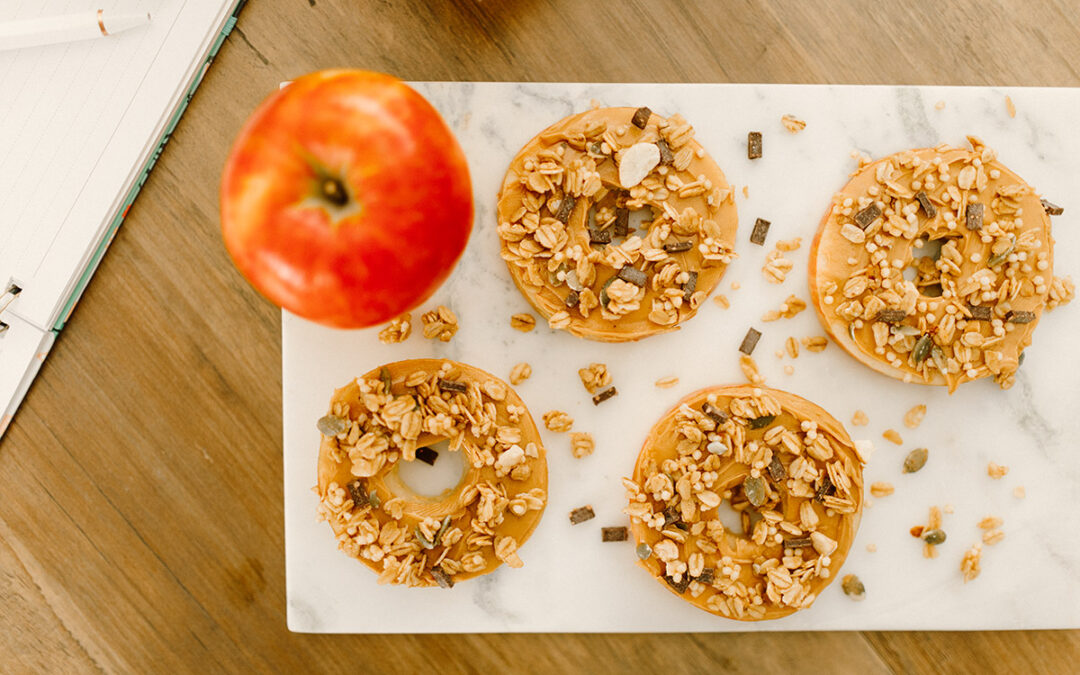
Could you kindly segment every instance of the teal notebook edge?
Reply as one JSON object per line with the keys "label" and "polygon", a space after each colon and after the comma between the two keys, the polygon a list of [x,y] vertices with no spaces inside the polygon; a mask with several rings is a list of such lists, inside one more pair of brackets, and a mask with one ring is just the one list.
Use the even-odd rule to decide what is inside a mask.
{"label": "teal notebook edge", "polygon": [[105,235],[93,254],[60,312],[58,318],[51,330],[56,335],[63,329],[120,227],[179,123],[189,104],[225,41],[237,23],[240,12],[248,0],[237,0],[232,13],[226,21],[210,49],[205,60],[185,94],[181,99],[164,129],[155,150],[147,160],[137,178],[108,227]]}

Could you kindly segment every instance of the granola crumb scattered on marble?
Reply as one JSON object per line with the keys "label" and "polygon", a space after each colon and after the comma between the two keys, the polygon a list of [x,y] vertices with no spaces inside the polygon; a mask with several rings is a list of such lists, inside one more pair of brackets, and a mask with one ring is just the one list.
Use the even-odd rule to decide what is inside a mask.
{"label": "granola crumb scattered on marble", "polygon": [[908,410],[903,419],[904,424],[907,428],[916,429],[924,419],[927,409],[926,405],[922,404],[919,404]]}
{"label": "granola crumb scattered on marble", "polygon": [[742,188],[742,193],[744,197],[745,198],[749,198],[749,189],[748,185],[744,185]]}
{"label": "granola crumb scattered on marble", "polygon": [[1026,491],[1024,486],[1016,486],[1013,491],[1013,496],[1018,499],[1023,499],[1026,495]]}
{"label": "granola crumb scattered on marble", "polygon": [[870,487],[871,494],[875,497],[880,498],[894,494],[895,488],[890,482],[879,481],[872,484]]}
{"label": "granola crumb scattered on marble", "polygon": [[1000,465],[992,461],[988,463],[987,470],[989,477],[996,480],[1005,477],[1009,471],[1009,467],[1004,465]]}
{"label": "granola crumb scattered on marble", "polygon": [[869,423],[869,419],[866,413],[862,409],[857,409],[854,413],[852,419],[852,424],[855,426],[865,426]]}
{"label": "granola crumb scattered on marble", "polygon": [[530,364],[526,362],[520,362],[512,367],[509,377],[511,384],[517,385],[531,377],[532,371]]}
{"label": "granola crumb scattered on marble", "polygon": [[750,356],[746,354],[740,354],[740,368],[748,380],[752,383],[758,385],[763,384],[766,380],[759,370],[756,361]]}
{"label": "granola crumb scattered on marble", "polygon": [[978,523],[979,529],[990,530],[1000,528],[1004,522],[1001,518],[993,516],[987,516]]}
{"label": "granola crumb scattered on marble", "polygon": [[1010,96],[1007,95],[1005,98],[1005,102],[1006,108],[1007,113],[1010,118],[1015,118],[1017,113],[1015,105]]}
{"label": "granola crumb scattered on marble", "polygon": [[842,579],[842,589],[845,595],[846,595],[856,602],[865,599],[865,586],[857,576],[853,574],[847,574]]}
{"label": "granola crumb scattered on marble", "polygon": [[411,320],[411,314],[406,312],[391,321],[390,323],[379,332],[378,337],[381,342],[385,344],[394,344],[404,342],[411,334],[412,327]]}
{"label": "granola crumb scattered on marble", "polygon": [[655,381],[655,386],[659,388],[670,388],[676,386],[679,382],[679,378],[676,376],[667,376],[659,379]]}
{"label": "granola crumb scattered on marble", "polygon": [[964,553],[960,567],[963,577],[964,583],[974,580],[981,573],[981,555],[982,549],[980,544],[975,544]]}
{"label": "granola crumb scattered on marble", "polygon": [[944,100],[940,100],[935,103],[934,108],[939,111],[944,110],[946,106],[946,104]]}
{"label": "granola crumb scattered on marble", "polygon": [[762,268],[762,272],[766,280],[774,284],[782,284],[786,279],[793,266],[792,262],[783,256],[783,252],[779,250],[775,249],[767,253],[765,265]]}
{"label": "granola crumb scattered on marble", "polygon": [[762,321],[769,322],[784,318],[788,319],[792,318],[804,310],[807,306],[806,302],[794,295],[789,295],[787,299],[783,302],[777,310],[771,310],[765,313],[762,317]]}
{"label": "granola crumb scattered on marble", "polygon": [[870,543],[866,545],[866,549],[868,553],[873,553],[877,552],[877,548],[876,544],[872,543]]}
{"label": "granola crumb scattered on marble", "polygon": [[443,342],[449,342],[457,332],[459,327],[457,315],[446,306],[440,305],[435,309],[422,314],[423,332],[424,337],[428,339],[437,339]]}
{"label": "granola crumb scattered on marble", "polygon": [[522,332],[530,332],[536,327],[536,319],[531,313],[519,313],[513,315],[511,318],[511,327]]}
{"label": "granola crumb scattered on marble", "polygon": [[786,130],[793,134],[798,133],[806,127],[806,122],[790,114],[784,114],[781,119],[782,124]]}
{"label": "granola crumb scattered on marble", "polygon": [[781,240],[776,242],[776,249],[783,252],[788,252],[798,250],[801,246],[802,240],[800,236],[795,238],[786,240]]}
{"label": "granola crumb scattered on marble", "polygon": [[713,298],[713,302],[724,309],[730,309],[730,302],[728,298],[723,294],[717,293]]}
{"label": "granola crumb scattered on marble", "polygon": [[574,421],[572,417],[565,412],[557,410],[552,410],[544,413],[542,417],[544,423],[547,429],[556,432],[567,432],[571,430]]}
{"label": "granola crumb scattered on marble", "polygon": [[611,384],[612,378],[605,364],[601,363],[590,363],[588,367],[577,370],[584,388],[591,394],[595,394],[598,390]]}
{"label": "granola crumb scattered on marble", "polygon": [[985,531],[982,537],[983,544],[993,545],[1001,541],[1005,536],[1003,531],[998,529]]}
{"label": "granola crumb scattered on marble", "polygon": [[795,359],[799,357],[799,343],[797,339],[791,336],[789,336],[785,341],[785,350],[790,358]]}
{"label": "granola crumb scattered on marble", "polygon": [[789,376],[794,374],[795,370],[793,366],[789,364],[786,364],[783,368],[784,373]]}
{"label": "granola crumb scattered on marble", "polygon": [[571,447],[572,455],[576,458],[583,458],[592,454],[595,449],[595,442],[591,434],[586,432],[575,432],[571,434]]}
{"label": "granola crumb scattered on marble", "polygon": [[890,428],[885,430],[882,434],[883,438],[897,445],[902,445],[903,443],[902,437],[900,435],[895,429]]}

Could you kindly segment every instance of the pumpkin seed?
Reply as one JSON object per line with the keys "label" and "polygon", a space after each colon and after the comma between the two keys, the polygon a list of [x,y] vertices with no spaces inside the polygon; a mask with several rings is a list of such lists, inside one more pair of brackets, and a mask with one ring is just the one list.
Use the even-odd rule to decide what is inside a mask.
{"label": "pumpkin seed", "polygon": [[744,494],[749,502],[756,507],[761,505],[765,502],[766,496],[765,481],[759,477],[747,476],[743,484],[743,488]]}
{"label": "pumpkin seed", "polygon": [[650,558],[652,553],[651,547],[646,543],[639,543],[636,548],[636,553],[637,557],[641,560],[646,560]]}
{"label": "pumpkin seed", "polygon": [[928,335],[923,335],[916,343],[912,351],[912,358],[913,362],[916,366],[922,363],[930,354],[933,345],[932,338]]}
{"label": "pumpkin seed", "polygon": [[946,540],[946,533],[940,529],[934,529],[923,533],[922,538],[926,543],[933,545],[938,545],[944,543]]}
{"label": "pumpkin seed", "polygon": [[608,287],[619,277],[613,276],[606,281],[601,288],[599,295],[599,301],[603,308],[607,309],[610,302],[610,298],[607,293]]}
{"label": "pumpkin seed", "polygon": [[414,530],[414,535],[424,549],[430,550],[434,548],[436,544],[434,541],[431,541],[426,538],[417,526]]}
{"label": "pumpkin seed", "polygon": [[444,518],[438,531],[435,536],[434,541],[435,545],[442,541],[441,540],[446,531],[448,530],[451,524],[452,518],[448,513]]}
{"label": "pumpkin seed", "polygon": [[368,496],[368,500],[371,506],[376,509],[381,506],[381,499],[376,491],[372,490]]}
{"label": "pumpkin seed", "polygon": [[928,458],[928,448],[916,448],[908,454],[903,463],[903,473],[913,473],[919,471],[925,465]]}
{"label": "pumpkin seed", "polygon": [[931,350],[931,357],[936,367],[942,374],[946,373],[948,368],[943,351],[936,345],[934,345]]}
{"label": "pumpkin seed", "polygon": [[1015,237],[1013,237],[1009,246],[1001,253],[991,257],[987,262],[987,267],[994,267],[1004,262],[1015,249],[1016,241]]}
{"label": "pumpkin seed", "polygon": [[865,586],[857,576],[853,574],[848,574],[843,577],[842,584],[842,589],[844,593],[855,601],[860,601],[865,599]]}
{"label": "pumpkin seed", "polygon": [[318,420],[316,426],[320,433],[329,437],[334,437],[344,432],[348,427],[347,423],[343,418],[332,415],[326,415]]}
{"label": "pumpkin seed", "polygon": [[766,415],[749,420],[748,425],[750,429],[760,429],[765,427],[772,423],[775,419],[777,415]]}
{"label": "pumpkin seed", "polygon": [[388,369],[384,365],[380,370],[380,379],[384,386],[384,390],[388,395],[391,391],[392,385],[392,377]]}
{"label": "pumpkin seed", "polygon": [[561,286],[565,281],[560,280],[558,276],[559,272],[563,273],[565,278],[568,269],[565,264],[561,264],[554,271],[550,270],[548,272],[548,280],[551,285],[555,287]]}
{"label": "pumpkin seed", "polygon": [[856,340],[855,331],[855,327],[854,323],[848,323],[848,330],[849,336],[854,343]]}

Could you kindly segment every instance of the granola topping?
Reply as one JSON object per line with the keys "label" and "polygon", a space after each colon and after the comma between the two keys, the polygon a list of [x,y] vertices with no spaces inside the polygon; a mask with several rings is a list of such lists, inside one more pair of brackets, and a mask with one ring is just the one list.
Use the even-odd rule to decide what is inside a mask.
{"label": "granola topping", "polygon": [[[642,566],[689,602],[711,613],[739,620],[773,619],[810,606],[826,585],[836,578],[857,528],[862,500],[862,462],[842,425],[814,404],[786,392],[748,385],[705,389],[690,395],[654,426],[637,460],[633,478],[622,479],[630,503],[623,511],[629,515]],[[741,517],[741,531],[728,529],[718,516],[721,506],[735,510]]]}
{"label": "granola topping", "polygon": [[[341,550],[378,572],[380,583],[450,588],[457,582],[489,572],[502,563],[518,568],[523,563],[516,552],[538,523],[547,499],[547,465],[539,434],[520,398],[502,381],[469,365],[432,359],[395,362],[358,378],[334,393],[328,417],[342,421],[332,427],[323,423],[318,465],[319,518],[330,523]],[[433,463],[438,455],[429,446],[446,440],[449,452],[463,452],[466,470],[458,485],[434,497],[416,494],[398,475],[399,464],[417,460]]]}
{"label": "granola topping", "polygon": [[[731,189],[720,169],[693,137],[693,128],[678,114],[666,118],[644,108],[598,108],[566,118],[538,134],[512,161],[498,198],[498,230],[504,258],[518,287],[551,326],[581,337],[612,342],[633,340],[673,329],[692,316],[718,282],[732,258],[737,217]],[[638,228],[630,219],[633,210],[646,215]]]}
{"label": "granola topping", "polygon": [[861,361],[897,379],[949,386],[950,392],[963,382],[991,376],[1003,389],[1012,386],[1022,350],[1029,345],[1041,311],[1051,305],[1054,288],[1060,298],[1069,298],[1070,280],[1054,277],[1050,219],[1033,189],[997,160],[997,154],[976,138],[968,137],[971,150],[945,145],[901,152],[861,166],[846,186],[834,196],[811,254],[811,296],[832,337]]}

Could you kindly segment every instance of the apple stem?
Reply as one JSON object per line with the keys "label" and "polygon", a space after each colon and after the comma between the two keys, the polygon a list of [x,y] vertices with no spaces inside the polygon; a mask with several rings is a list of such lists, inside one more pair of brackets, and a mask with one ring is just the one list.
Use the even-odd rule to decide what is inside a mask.
{"label": "apple stem", "polygon": [[349,200],[348,194],[344,185],[340,179],[333,177],[324,177],[320,183],[321,196],[331,203],[337,206],[344,206]]}

